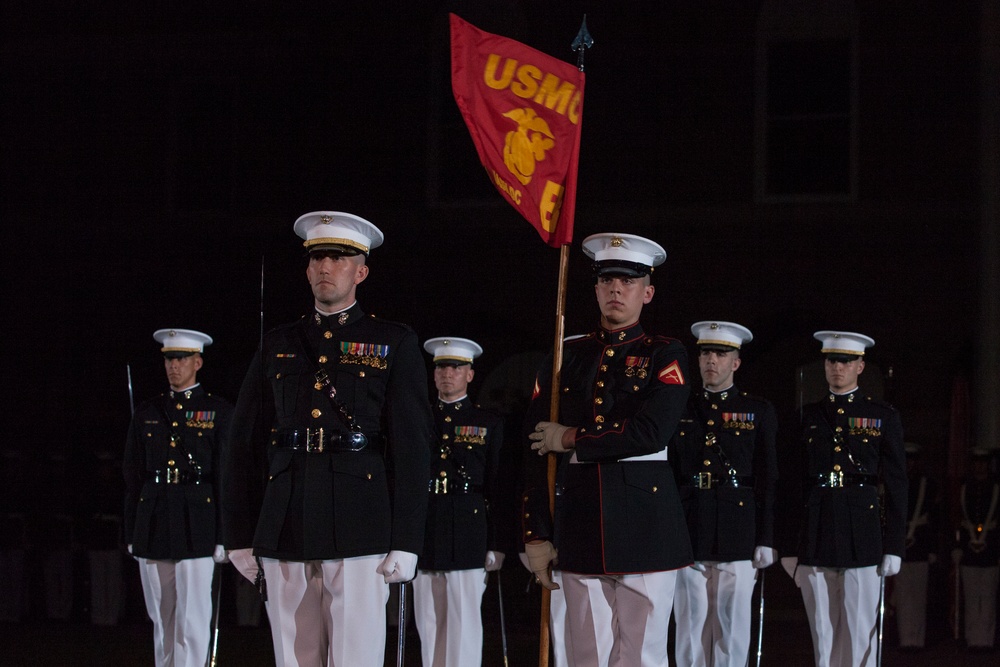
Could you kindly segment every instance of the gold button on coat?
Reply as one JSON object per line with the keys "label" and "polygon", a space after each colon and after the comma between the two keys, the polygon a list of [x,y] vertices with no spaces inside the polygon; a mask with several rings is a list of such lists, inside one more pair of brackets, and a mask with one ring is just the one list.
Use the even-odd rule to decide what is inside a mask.
{"label": "gold button on coat", "polygon": [[319,418],[322,414],[321,410],[317,409],[313,409],[311,412],[312,417],[315,418]]}

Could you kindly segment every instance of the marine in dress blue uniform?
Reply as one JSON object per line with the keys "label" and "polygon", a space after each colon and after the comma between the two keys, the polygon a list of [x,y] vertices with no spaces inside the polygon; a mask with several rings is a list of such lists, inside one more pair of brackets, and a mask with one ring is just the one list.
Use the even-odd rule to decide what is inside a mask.
{"label": "marine in dress blue uniform", "polygon": [[757,569],[767,567],[775,561],[773,516],[777,470],[775,447],[777,420],[773,406],[768,400],[739,391],[734,382],[734,373],[741,366],[740,349],[753,338],[751,332],[740,324],[721,321],[702,321],[691,326],[699,349],[699,368],[704,388],[691,394],[670,448],[695,559],[694,566],[679,570],[674,605],[676,626],[675,659],[680,665],[744,667],[749,654],[752,613],[751,601]]}
{"label": "marine in dress blue uniform", "polygon": [[[616,233],[592,235],[583,241],[584,252],[593,259],[597,282],[595,290],[602,321],[598,331],[566,341],[561,372],[559,422],[548,421],[551,359],[540,369],[525,424],[532,451],[539,455],[553,453],[560,456],[560,490],[553,523],[549,515],[545,457],[529,454],[525,467],[526,485],[523,497],[523,537],[530,568],[547,588],[553,588],[548,569],[558,557],[566,603],[566,646],[570,664],[597,664],[600,655],[608,653],[613,664],[659,665],[668,663],[666,639],[677,569],[691,564],[692,556],[674,476],[666,452],[688,396],[686,351],[678,340],[646,333],[639,322],[642,307],[653,299],[652,268],[662,263],[667,255],[659,244],[638,236]],[[593,620],[604,615],[594,604],[610,604],[613,615],[610,652],[601,649]],[[588,582],[598,581],[604,595],[592,597]]]}
{"label": "marine in dress blue uniform", "polygon": [[161,343],[170,391],[136,407],[128,433],[122,468],[125,480],[124,534],[129,550],[138,561],[147,611],[154,625],[154,653],[157,666],[203,667],[209,656],[212,610],[212,582],[215,562],[225,562],[220,521],[219,484],[220,457],[227,440],[233,408],[226,400],[208,393],[195,379],[203,363],[202,352],[213,340],[204,333],[186,329],[162,329],[154,332],[154,339]]}
{"label": "marine in dress blue uniform", "polygon": [[356,288],[368,275],[367,253],[382,243],[383,233],[368,220],[343,212],[321,211],[300,216],[294,227],[309,252],[307,272],[316,308],[300,320],[268,332],[248,370],[236,408],[235,427],[223,463],[226,544],[235,565],[252,581],[258,578],[257,559],[261,562],[277,665],[381,665],[384,659],[388,584],[412,580],[424,538],[429,455],[433,440],[426,371],[415,333],[408,326],[366,315],[356,301]]}
{"label": "marine in dress blue uniform", "polygon": [[959,544],[951,556],[959,567],[964,599],[964,632],[966,646],[970,652],[987,652],[993,650],[996,627],[996,611],[998,584],[1000,580],[1000,534],[997,529],[1000,516],[1000,484],[990,476],[990,450],[977,447],[971,451],[971,472],[958,491],[961,518],[958,530]]}
{"label": "marine in dress blue uniform", "polygon": [[783,551],[782,563],[802,592],[812,635],[816,665],[851,666],[875,664],[877,649],[877,615],[881,576],[893,576],[900,570],[906,527],[907,483],[901,418],[895,407],[861,393],[857,377],[864,371],[864,351],[875,343],[870,337],[852,332],[822,331],[813,334],[822,343],[829,394],[818,402],[803,407],[798,446],[789,455],[797,457],[793,467],[798,477],[788,482],[799,485],[800,499],[790,507],[797,514],[789,520],[798,528],[796,544]]}
{"label": "marine in dress blue uniform", "polygon": [[481,664],[483,648],[481,605],[489,571],[500,570],[505,556],[498,549],[493,513],[497,505],[497,475],[503,438],[503,423],[500,416],[481,408],[470,400],[466,390],[474,375],[473,362],[482,352],[481,346],[467,338],[440,337],[425,341],[424,349],[433,356],[433,375],[438,394],[432,408],[437,439],[431,454],[431,473],[428,484],[429,500],[424,547],[418,562],[418,573],[413,583],[415,622],[420,635],[423,664],[429,667],[462,667]]}

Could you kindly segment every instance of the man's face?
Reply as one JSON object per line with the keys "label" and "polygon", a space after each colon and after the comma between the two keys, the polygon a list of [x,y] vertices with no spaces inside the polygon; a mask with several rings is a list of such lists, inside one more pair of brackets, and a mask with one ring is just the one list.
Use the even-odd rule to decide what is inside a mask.
{"label": "man's face", "polygon": [[355,288],[368,276],[368,269],[363,255],[346,256],[335,252],[313,251],[310,255],[306,274],[314,296],[316,307],[326,312],[335,312],[349,307],[355,300]]}
{"label": "man's face", "polygon": [[741,361],[736,350],[723,351],[708,349],[701,349],[699,356],[699,366],[704,388],[713,391],[721,391],[733,385],[733,374],[739,368]]}
{"label": "man's face", "polygon": [[203,364],[203,360],[200,354],[195,354],[178,358],[164,358],[165,369],[169,384],[172,390],[176,391],[185,389],[196,384],[196,374]]}
{"label": "man's face", "polygon": [[828,358],[825,361],[825,374],[830,390],[835,393],[845,393],[854,389],[858,386],[858,378],[863,371],[865,365],[863,359],[856,359],[849,361],[834,361]]}
{"label": "man's face", "polygon": [[608,329],[616,329],[634,325],[638,320],[643,306],[651,301],[654,293],[654,288],[649,282],[649,277],[609,276],[602,276],[597,279],[595,290],[602,317],[602,325]]}
{"label": "man's face", "polygon": [[467,394],[467,388],[475,373],[470,364],[456,365],[435,365],[433,373],[434,382],[440,399],[447,401],[453,401],[463,397]]}

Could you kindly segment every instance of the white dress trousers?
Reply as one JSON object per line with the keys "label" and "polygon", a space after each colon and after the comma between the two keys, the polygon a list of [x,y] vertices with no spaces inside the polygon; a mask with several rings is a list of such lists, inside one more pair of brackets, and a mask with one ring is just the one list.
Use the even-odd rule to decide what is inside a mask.
{"label": "white dress trousers", "polygon": [[801,591],[813,640],[816,667],[852,667],[871,666],[876,665],[878,604],[880,591],[880,581],[876,566],[856,568],[828,568],[799,565],[795,572],[795,582]]}
{"label": "white dress trousers", "polygon": [[386,605],[390,589],[376,569],[386,556],[382,554],[342,559],[303,561],[290,561],[262,558],[268,600],[266,606],[271,627],[276,667],[382,667],[384,660],[386,633]]}
{"label": "white dress trousers", "polygon": [[689,567],[678,570],[674,601],[674,616],[676,625],[675,646],[675,658],[678,665],[688,665],[692,667],[745,667],[750,646],[752,614],[752,596],[757,574],[750,560],[727,562],[704,562],[705,572]]}
{"label": "white dress trousers", "polygon": [[215,564],[211,556],[173,561],[137,558],[147,612],[153,623],[155,663],[157,667],[204,667],[209,656],[212,615],[212,586]]}
{"label": "white dress trousers", "polygon": [[441,571],[420,570],[413,581],[415,622],[421,641],[421,654],[424,667],[471,667],[482,664],[483,636],[481,605],[487,582],[487,572],[482,568],[461,570]]}
{"label": "white dress trousers", "polygon": [[[596,662],[589,663],[601,667],[609,665],[611,650],[613,642],[612,629],[612,611],[609,603],[604,597],[600,581],[595,578],[581,579],[579,583],[587,586],[590,600],[590,614],[593,622],[581,632],[588,638],[584,641],[585,651],[582,646],[577,652],[581,654],[581,659],[596,655]],[[570,650],[566,649],[569,642],[566,621],[566,600],[564,588],[551,591],[550,598],[550,635],[555,667],[568,667],[572,664],[584,665],[588,662],[570,662]],[[552,570],[552,579],[556,584],[563,585],[562,571]]]}
{"label": "white dress trousers", "polygon": [[[562,571],[561,576],[566,605],[565,640],[568,664],[572,666],[610,665],[614,667],[661,667],[669,664],[666,639],[673,601],[677,570],[625,575],[586,575]],[[609,609],[611,613],[611,643],[606,664],[602,662],[605,640],[600,626],[609,627],[601,618]]]}

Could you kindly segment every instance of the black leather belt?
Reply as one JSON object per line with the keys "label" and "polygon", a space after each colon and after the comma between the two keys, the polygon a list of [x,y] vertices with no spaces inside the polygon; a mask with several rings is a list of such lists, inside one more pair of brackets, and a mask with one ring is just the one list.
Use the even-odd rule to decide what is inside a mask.
{"label": "black leather belt", "polygon": [[195,472],[186,470],[181,470],[175,467],[169,467],[164,470],[147,471],[145,474],[145,479],[158,484],[199,484],[201,481],[201,475]]}
{"label": "black leather belt", "polygon": [[368,445],[369,439],[364,433],[335,431],[320,428],[316,429],[283,429],[276,432],[272,438],[272,445],[282,448],[294,450],[303,450],[310,453],[321,453],[325,451],[359,451]]}
{"label": "black leather belt", "polygon": [[753,488],[755,483],[755,476],[714,475],[709,472],[703,472],[689,477],[685,481],[684,486],[694,487],[701,489],[709,489],[721,486],[729,486],[733,488]]}
{"label": "black leather belt", "polygon": [[825,488],[838,488],[868,485],[877,485],[878,481],[878,477],[874,475],[849,473],[839,472],[820,473],[810,478],[815,486]]}
{"label": "black leather belt", "polygon": [[434,495],[483,493],[483,486],[461,481],[457,481],[446,477],[429,480],[429,493]]}

